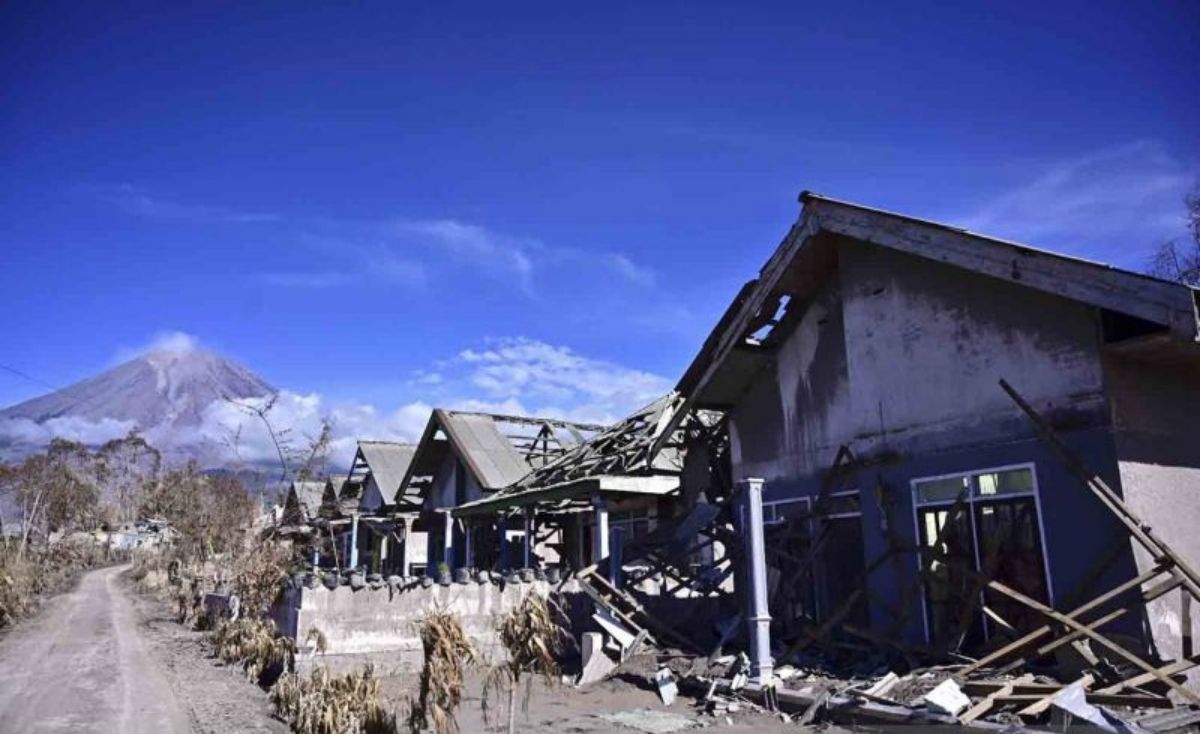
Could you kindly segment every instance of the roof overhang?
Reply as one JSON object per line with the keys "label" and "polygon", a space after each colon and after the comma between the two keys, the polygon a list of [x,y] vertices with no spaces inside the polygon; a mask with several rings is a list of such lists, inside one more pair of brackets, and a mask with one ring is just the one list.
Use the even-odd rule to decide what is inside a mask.
{"label": "roof overhang", "polygon": [[632,496],[636,495],[663,496],[677,491],[680,486],[679,476],[656,475],[638,476],[622,476],[604,475],[576,480],[546,487],[488,497],[453,508],[452,514],[457,517],[502,513],[508,510],[575,499],[587,500],[595,496]]}
{"label": "roof overhang", "polygon": [[847,239],[872,244],[993,277],[1160,325],[1174,342],[1195,345],[1200,339],[1200,291],[1187,286],[1094,262],[970,232],[960,228],[840,201],[806,192],[799,197],[803,205],[801,216],[755,278],[742,288],[678,383],[677,389],[686,399],[673,421],[678,421],[695,408],[729,408],[740,396],[756,373],[770,364],[771,355],[749,344],[747,337],[767,322],[782,290],[788,290],[796,301],[813,292],[836,266],[836,248]]}

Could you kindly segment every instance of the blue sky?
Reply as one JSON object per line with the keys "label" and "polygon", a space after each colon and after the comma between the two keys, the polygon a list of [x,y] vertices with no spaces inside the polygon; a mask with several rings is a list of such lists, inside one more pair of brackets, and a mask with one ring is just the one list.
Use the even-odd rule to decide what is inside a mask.
{"label": "blue sky", "polygon": [[[674,382],[740,284],[753,276],[797,216],[797,192],[809,189],[1138,268],[1155,242],[1183,233],[1181,197],[1200,173],[1200,6],[1193,2],[849,4],[563,3],[214,3],[184,8],[168,4],[9,2],[0,7],[0,362],[58,386],[89,375],[164,334],[180,332],[243,362],[280,387],[386,413],[439,402],[468,401],[601,416]],[[40,385],[0,371],[0,405],[44,392]],[[580,391],[572,378],[602,376],[612,385]]]}

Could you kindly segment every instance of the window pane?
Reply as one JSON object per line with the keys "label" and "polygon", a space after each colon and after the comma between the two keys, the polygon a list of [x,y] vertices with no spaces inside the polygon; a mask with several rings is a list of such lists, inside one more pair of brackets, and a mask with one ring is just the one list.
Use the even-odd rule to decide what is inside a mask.
{"label": "window pane", "polygon": [[969,478],[964,476],[924,481],[917,484],[917,496],[918,502],[954,501],[963,490],[969,486]]}
{"label": "window pane", "polygon": [[807,499],[798,501],[782,502],[774,505],[774,518],[776,522],[783,522],[788,520],[807,516],[808,512],[809,503]]}
{"label": "window pane", "polygon": [[824,504],[824,513],[828,515],[851,514],[856,514],[861,512],[861,506],[859,494],[848,494],[846,495],[828,496]]}
{"label": "window pane", "polygon": [[1022,468],[978,475],[979,496],[988,496],[1033,493],[1033,475],[1031,470],[1027,468]]}

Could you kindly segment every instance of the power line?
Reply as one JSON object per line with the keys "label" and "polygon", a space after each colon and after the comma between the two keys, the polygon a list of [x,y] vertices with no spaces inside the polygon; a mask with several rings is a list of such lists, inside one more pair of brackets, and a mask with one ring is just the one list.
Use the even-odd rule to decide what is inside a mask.
{"label": "power line", "polygon": [[60,389],[56,386],[32,376],[22,371],[4,364],[0,363],[0,368],[17,376],[52,390],[57,390]]}

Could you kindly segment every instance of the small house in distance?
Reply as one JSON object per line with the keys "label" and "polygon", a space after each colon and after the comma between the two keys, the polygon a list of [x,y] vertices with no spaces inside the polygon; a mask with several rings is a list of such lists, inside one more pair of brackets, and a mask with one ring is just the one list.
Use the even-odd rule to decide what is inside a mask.
{"label": "small house in distance", "polygon": [[402,486],[404,495],[420,503],[421,517],[429,526],[427,555],[431,574],[441,564],[447,570],[508,568],[513,559],[508,557],[509,542],[524,536],[495,516],[480,518],[454,518],[454,508],[494,494],[519,482],[535,469],[546,465],[605,427],[553,419],[437,409],[432,414],[410,464]]}
{"label": "small house in distance", "polygon": [[[837,621],[854,635],[946,650],[992,649],[1042,622],[1029,608],[978,583],[980,573],[1040,603],[1064,609],[1145,572],[1150,562],[1109,512],[1035,435],[1030,422],[998,382],[1008,381],[1137,515],[1194,565],[1200,560],[1200,326],[1197,291],[1188,287],[931,222],[805,193],[801,216],[755,279],[744,286],[677,385],[689,407],[727,411],[734,479],[763,479],[773,630],[788,643],[814,624]],[[1194,654],[1179,645],[1188,605],[1169,593],[1104,627],[1167,659]],[[939,560],[923,561],[922,548],[937,548]],[[794,560],[811,556],[816,561],[805,571]]]}

